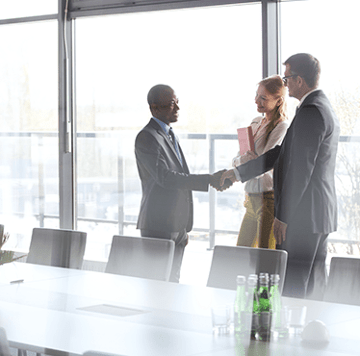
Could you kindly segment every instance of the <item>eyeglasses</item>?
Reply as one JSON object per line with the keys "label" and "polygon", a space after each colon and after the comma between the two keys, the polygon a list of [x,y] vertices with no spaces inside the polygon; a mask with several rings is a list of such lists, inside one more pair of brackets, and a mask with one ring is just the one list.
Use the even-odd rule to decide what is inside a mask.
{"label": "eyeglasses", "polygon": [[288,85],[287,84],[289,78],[300,76],[297,74],[292,74],[294,75],[286,76],[282,78],[284,85]]}

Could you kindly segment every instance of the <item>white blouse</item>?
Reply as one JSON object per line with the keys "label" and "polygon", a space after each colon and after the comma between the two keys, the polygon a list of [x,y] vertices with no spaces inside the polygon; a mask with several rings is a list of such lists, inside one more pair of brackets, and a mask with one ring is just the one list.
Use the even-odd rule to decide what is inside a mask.
{"label": "white blouse", "polygon": [[[256,117],[251,123],[252,131],[254,136],[255,150],[256,157],[266,152],[276,146],[281,144],[289,125],[283,121],[277,124],[277,126],[271,132],[267,142],[265,144],[265,138],[267,123],[261,126],[262,121],[266,119],[262,117]],[[259,193],[273,190],[273,169],[265,173],[246,182],[245,187],[245,193]],[[250,154],[246,153],[240,157],[239,153],[232,161],[233,167],[236,167],[254,158],[256,158]]]}

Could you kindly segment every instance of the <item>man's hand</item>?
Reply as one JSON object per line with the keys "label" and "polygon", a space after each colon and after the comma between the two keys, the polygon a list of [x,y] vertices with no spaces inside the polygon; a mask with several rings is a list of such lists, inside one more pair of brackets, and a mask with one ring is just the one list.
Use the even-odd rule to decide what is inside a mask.
{"label": "man's hand", "polygon": [[224,170],[220,180],[220,186],[223,186],[226,180],[227,181],[231,181],[231,184],[235,182],[236,181],[236,177],[234,172],[231,168],[231,170]]}
{"label": "man's hand", "polygon": [[277,244],[280,245],[286,238],[286,234],[287,224],[283,222],[282,222],[276,218],[274,220],[274,224],[273,228],[274,232],[274,236]]}
{"label": "man's hand", "polygon": [[225,174],[226,170],[227,169],[225,169],[215,173],[210,176],[210,185],[219,191],[222,191],[228,188],[232,185],[232,182],[229,180],[227,180],[221,184],[220,185],[220,180],[224,172]]}

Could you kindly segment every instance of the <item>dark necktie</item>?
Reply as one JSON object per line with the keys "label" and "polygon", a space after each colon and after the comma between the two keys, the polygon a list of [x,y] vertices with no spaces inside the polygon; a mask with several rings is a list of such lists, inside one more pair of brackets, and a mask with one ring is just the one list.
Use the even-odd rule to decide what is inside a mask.
{"label": "dark necktie", "polygon": [[174,146],[176,152],[181,164],[182,164],[182,161],[180,152],[178,144],[173,131],[172,127],[170,127],[169,132],[169,136],[170,140]]}

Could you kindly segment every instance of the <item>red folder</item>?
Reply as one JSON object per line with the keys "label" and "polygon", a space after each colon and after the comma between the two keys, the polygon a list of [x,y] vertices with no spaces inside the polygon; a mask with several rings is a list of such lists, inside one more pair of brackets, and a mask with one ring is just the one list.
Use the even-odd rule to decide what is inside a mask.
{"label": "red folder", "polygon": [[255,149],[254,144],[254,140],[251,126],[248,127],[240,128],[237,129],[237,131],[239,144],[240,150],[240,155],[244,154],[248,151],[254,151]]}

